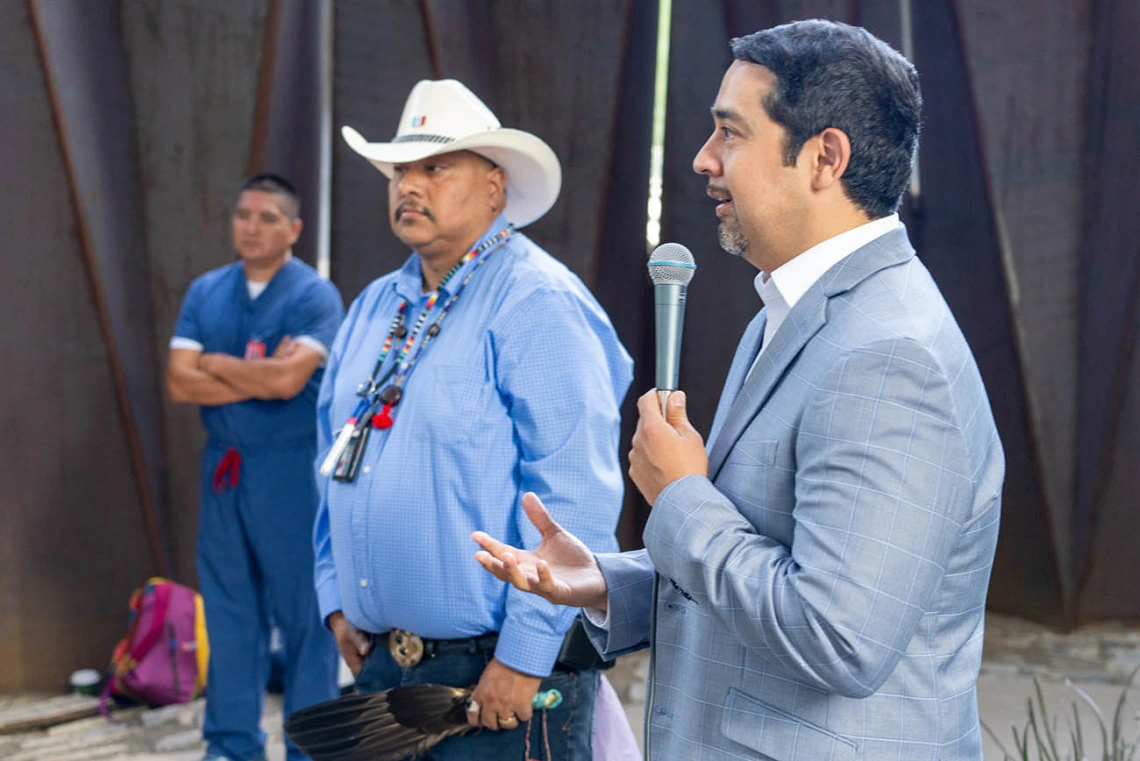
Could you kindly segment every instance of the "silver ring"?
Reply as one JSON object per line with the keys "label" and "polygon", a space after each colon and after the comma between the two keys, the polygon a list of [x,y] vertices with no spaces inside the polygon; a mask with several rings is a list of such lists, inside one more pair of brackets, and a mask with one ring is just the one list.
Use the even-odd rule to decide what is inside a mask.
{"label": "silver ring", "polygon": [[477,700],[470,699],[467,707],[466,712],[470,714],[478,714],[481,710],[481,706]]}

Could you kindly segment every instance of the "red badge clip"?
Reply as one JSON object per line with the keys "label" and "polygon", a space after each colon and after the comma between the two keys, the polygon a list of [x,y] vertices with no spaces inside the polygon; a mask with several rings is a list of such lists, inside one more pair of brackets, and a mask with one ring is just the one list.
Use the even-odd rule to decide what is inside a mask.
{"label": "red badge clip", "polygon": [[250,339],[245,348],[244,359],[248,360],[253,359],[260,359],[266,357],[266,344],[255,339]]}
{"label": "red badge clip", "polygon": [[371,421],[373,427],[383,430],[392,427],[393,421],[390,414],[392,406],[390,403],[385,403],[380,412],[374,415]]}

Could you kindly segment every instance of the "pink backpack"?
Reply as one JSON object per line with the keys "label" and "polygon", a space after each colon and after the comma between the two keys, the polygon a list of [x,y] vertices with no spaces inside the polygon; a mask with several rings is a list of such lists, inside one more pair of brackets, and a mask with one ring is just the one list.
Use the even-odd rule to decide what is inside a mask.
{"label": "pink backpack", "polygon": [[144,586],[134,591],[130,599],[128,630],[114,650],[100,708],[103,712],[112,694],[154,706],[189,702],[204,693],[209,652],[202,597],[192,589],[160,577],[152,577]]}

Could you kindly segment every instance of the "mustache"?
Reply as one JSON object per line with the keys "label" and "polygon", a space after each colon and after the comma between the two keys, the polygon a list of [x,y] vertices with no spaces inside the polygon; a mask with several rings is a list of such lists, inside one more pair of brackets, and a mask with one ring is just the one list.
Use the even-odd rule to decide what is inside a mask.
{"label": "mustache", "polygon": [[730,195],[726,186],[714,184],[710,182],[706,188],[706,193],[711,194],[715,193],[727,197]]}
{"label": "mustache", "polygon": [[425,215],[429,220],[434,221],[434,215],[430,209],[411,199],[407,199],[399,203],[395,210],[394,217],[398,222],[405,212],[409,210],[415,210]]}

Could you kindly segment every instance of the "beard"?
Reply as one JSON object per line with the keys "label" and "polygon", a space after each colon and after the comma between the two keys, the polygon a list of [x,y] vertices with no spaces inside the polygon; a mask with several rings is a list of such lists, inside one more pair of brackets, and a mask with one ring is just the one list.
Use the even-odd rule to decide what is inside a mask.
{"label": "beard", "polygon": [[734,216],[732,219],[720,222],[718,229],[719,244],[724,251],[735,256],[742,256],[749,250],[749,242],[741,229],[739,219]]}

